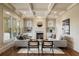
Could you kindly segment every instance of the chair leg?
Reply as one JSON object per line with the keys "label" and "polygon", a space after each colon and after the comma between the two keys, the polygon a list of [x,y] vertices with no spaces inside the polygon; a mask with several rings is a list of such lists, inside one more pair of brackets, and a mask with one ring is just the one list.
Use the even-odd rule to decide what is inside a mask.
{"label": "chair leg", "polygon": [[54,57],[54,51],[52,47],[52,52]]}
{"label": "chair leg", "polygon": [[43,52],[43,48],[41,48],[41,55]]}
{"label": "chair leg", "polygon": [[43,47],[42,49],[42,56],[43,54]]}
{"label": "chair leg", "polygon": [[39,47],[38,49],[38,56],[39,54]]}
{"label": "chair leg", "polygon": [[29,55],[30,48],[28,48],[28,53]]}

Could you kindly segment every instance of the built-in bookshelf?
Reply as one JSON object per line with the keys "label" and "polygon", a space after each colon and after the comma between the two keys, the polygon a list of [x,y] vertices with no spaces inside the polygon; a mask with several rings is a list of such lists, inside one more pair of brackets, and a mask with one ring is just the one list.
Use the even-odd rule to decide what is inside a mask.
{"label": "built-in bookshelf", "polygon": [[24,20],[24,32],[31,32],[32,30],[32,24],[33,26],[32,21],[31,19],[26,20],[28,19]]}
{"label": "built-in bookshelf", "polygon": [[55,39],[56,37],[56,32],[55,34],[56,30],[56,25],[55,21],[57,20],[49,19],[47,21],[47,28],[46,26],[47,32],[46,30],[47,34],[47,39]]}

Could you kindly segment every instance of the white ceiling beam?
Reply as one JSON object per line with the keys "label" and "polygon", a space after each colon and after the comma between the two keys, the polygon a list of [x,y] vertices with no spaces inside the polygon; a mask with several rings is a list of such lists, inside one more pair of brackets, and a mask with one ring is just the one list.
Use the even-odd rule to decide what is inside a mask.
{"label": "white ceiling beam", "polygon": [[65,11],[64,9],[64,12],[60,15],[62,15],[66,12],[72,8],[76,5],[78,4],[76,3],[71,4],[70,7],[69,5]]}
{"label": "white ceiling beam", "polygon": [[66,10],[62,13],[61,14],[58,18],[64,14],[66,12],[72,8],[76,5],[78,4],[76,3],[71,4],[70,6],[68,6]]}
{"label": "white ceiling beam", "polygon": [[74,3],[70,5],[67,9],[68,10],[69,10],[74,7],[77,3]]}
{"label": "white ceiling beam", "polygon": [[29,9],[31,14],[34,16],[34,14],[32,6],[30,3],[27,3],[27,5]]}
{"label": "white ceiling beam", "polygon": [[55,5],[55,3],[49,3],[48,7],[48,11],[46,17],[48,16],[54,7]]}

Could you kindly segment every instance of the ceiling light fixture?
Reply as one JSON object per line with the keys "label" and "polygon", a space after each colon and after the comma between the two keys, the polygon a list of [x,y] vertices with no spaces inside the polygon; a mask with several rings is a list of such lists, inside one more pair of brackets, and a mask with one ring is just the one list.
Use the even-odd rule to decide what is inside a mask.
{"label": "ceiling light fixture", "polygon": [[10,12],[6,11],[3,11],[7,14],[10,15]]}

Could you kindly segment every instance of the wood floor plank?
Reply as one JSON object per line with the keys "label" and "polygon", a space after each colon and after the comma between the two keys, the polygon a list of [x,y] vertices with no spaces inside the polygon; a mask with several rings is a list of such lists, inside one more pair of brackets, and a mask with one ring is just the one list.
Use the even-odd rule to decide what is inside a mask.
{"label": "wood floor plank", "polygon": [[[34,53],[29,53],[31,54],[23,53],[16,53],[18,52],[20,48],[17,48],[13,47],[9,49],[1,54],[0,55],[1,56],[53,56],[53,54],[49,53],[42,53],[44,54],[38,53],[40,54]],[[61,48],[64,52],[66,54],[54,54],[54,56],[79,56],[79,53],[78,53],[75,51],[71,49],[65,48]]]}

